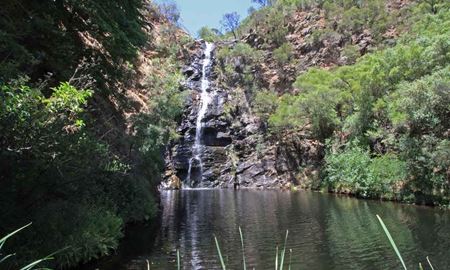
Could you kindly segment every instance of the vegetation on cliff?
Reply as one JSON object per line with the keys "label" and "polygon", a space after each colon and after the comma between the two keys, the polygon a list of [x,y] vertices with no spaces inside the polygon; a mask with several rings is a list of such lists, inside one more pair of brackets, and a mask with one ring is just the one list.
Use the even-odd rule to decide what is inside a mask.
{"label": "vegetation on cliff", "polygon": [[228,85],[237,85],[245,89],[251,107],[268,129],[266,140],[278,140],[293,132],[307,133],[309,137],[327,144],[327,149],[322,168],[321,187],[336,192],[343,192],[369,198],[382,198],[429,204],[448,205],[450,197],[450,161],[449,148],[450,90],[449,25],[450,19],[449,6],[446,1],[296,1],[263,2],[261,9],[252,12],[237,31],[243,38],[231,49],[225,46],[218,54],[221,65],[218,73],[228,79]]}
{"label": "vegetation on cliff", "polygon": [[172,9],[165,9],[141,0],[111,1],[103,3],[96,1],[57,1],[45,2],[13,1],[2,5],[0,24],[0,58],[2,62],[0,69],[0,187],[2,194],[0,201],[0,236],[32,222],[31,226],[5,244],[4,251],[17,254],[6,268],[16,269],[18,264],[45,256],[63,248],[49,264],[61,266],[71,266],[109,253],[116,248],[123,233],[124,223],[153,219],[157,210],[154,195],[163,166],[162,153],[167,142],[171,137],[181,110],[183,98],[179,90],[180,75],[179,68],[185,51],[184,46],[189,40],[167,16]]}

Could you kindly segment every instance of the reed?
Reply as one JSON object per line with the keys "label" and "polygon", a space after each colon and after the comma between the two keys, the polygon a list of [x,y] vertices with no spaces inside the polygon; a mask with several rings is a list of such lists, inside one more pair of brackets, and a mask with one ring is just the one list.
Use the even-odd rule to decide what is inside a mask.
{"label": "reed", "polygon": [[[286,231],[283,250],[280,253],[278,245],[276,248],[275,266],[275,270],[283,270],[285,264],[285,260],[287,245],[288,235],[289,231]],[[218,255],[222,270],[227,270],[226,265],[222,255],[221,249],[218,240],[216,236],[214,234],[214,238]],[[247,270],[246,262],[244,246],[244,237],[241,229],[239,226],[239,231],[240,235],[242,251],[243,261],[243,270]],[[289,252],[290,252],[289,258],[288,269],[290,270],[291,268],[291,257],[292,251],[290,248]],[[178,259],[178,265],[179,263],[179,257]]]}
{"label": "reed", "polygon": [[[287,229],[285,237],[283,249],[280,251],[279,246],[276,246],[275,263],[275,270],[284,270],[285,261],[289,232]],[[408,270],[404,260],[394,240],[387,227],[380,216],[376,215],[383,230],[402,265],[404,270]],[[243,270],[247,270],[245,251],[244,240],[244,236],[241,227],[239,227],[239,231],[241,243],[242,252]],[[214,238],[222,270],[226,270],[227,269],[217,237],[214,234]],[[288,270],[291,270],[292,254],[292,249],[289,249],[289,257]],[[178,270],[181,270],[180,264],[180,254],[178,249],[177,252],[177,260]],[[431,270],[435,270],[428,256],[427,255],[426,259],[429,266]],[[419,269],[424,270],[424,269],[421,263],[419,263]]]}
{"label": "reed", "polygon": [[[382,219],[379,215],[376,215],[377,218],[394,251],[403,267],[404,270],[408,270],[404,260],[390,232]],[[289,237],[289,232],[287,229],[284,241],[284,246],[280,252],[279,246],[276,246],[275,265],[275,270],[283,270],[285,266],[285,262],[287,246],[287,242]],[[53,259],[53,256],[58,252],[56,252],[44,258],[35,261],[23,267],[19,268],[19,270],[30,270],[35,269],[35,267],[45,261]],[[17,233],[31,225],[30,223],[12,232],[0,239],[0,255],[3,247],[6,241]],[[244,237],[241,227],[239,227],[239,233],[241,242],[242,254],[243,270],[247,270],[245,250]],[[219,243],[218,239],[214,234],[214,238],[220,263],[222,270],[226,270],[227,269]],[[177,269],[181,270],[181,259],[180,250],[177,248]],[[0,258],[0,265],[16,254],[7,254]],[[292,249],[289,249],[289,255],[288,270],[291,270],[292,254]],[[426,258],[427,263],[431,270],[435,270],[428,256]],[[419,263],[419,269],[424,270],[423,264]],[[150,270],[150,264],[147,259],[147,269]],[[48,268],[38,268],[41,270],[52,270]]]}
{"label": "reed", "polygon": [[177,269],[180,270],[181,270],[181,265],[180,252],[178,248],[177,253]]}
{"label": "reed", "polygon": [[[380,223],[382,228],[390,243],[394,250],[402,265],[405,270],[408,270],[399,250],[396,244],[387,227],[380,216],[378,215],[376,215]],[[427,262],[431,269],[434,270],[434,268],[428,256],[426,257],[427,261]],[[421,263],[419,263],[419,269],[422,270],[424,269]]]}
{"label": "reed", "polygon": [[244,240],[242,231],[240,226],[239,225],[239,230],[241,242],[242,251],[243,261],[243,270],[246,270],[247,269],[246,264],[245,252],[244,245]]}
{"label": "reed", "polygon": [[[27,265],[20,268],[18,269],[21,270],[31,270],[35,268],[36,266],[45,261],[51,260],[56,253],[53,253],[41,259],[35,261]],[[8,239],[15,235],[19,232],[28,227],[31,226],[32,222],[12,232],[0,239],[0,255],[2,255],[1,251],[4,245]],[[0,264],[4,263],[5,261],[14,256],[16,255],[14,254],[8,254],[1,257],[0,258]],[[51,270],[48,268],[38,268],[41,270]]]}
{"label": "reed", "polygon": [[220,247],[216,236],[214,236],[215,241],[218,254],[220,260],[221,266],[223,270],[226,270],[226,266],[225,264],[222,256]]}

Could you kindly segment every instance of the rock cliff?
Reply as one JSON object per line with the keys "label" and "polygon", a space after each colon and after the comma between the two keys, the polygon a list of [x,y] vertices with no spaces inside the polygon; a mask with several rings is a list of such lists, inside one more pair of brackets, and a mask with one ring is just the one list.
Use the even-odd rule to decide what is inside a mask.
{"label": "rock cliff", "polygon": [[[166,181],[162,183],[162,188],[178,188],[178,183],[172,179],[181,179],[184,187],[216,187],[229,188],[237,184],[242,187],[261,188],[277,188],[288,187],[293,183],[298,184],[296,172],[301,168],[313,168],[313,175],[323,155],[323,145],[317,141],[297,133],[287,134],[282,142],[266,138],[266,131],[260,120],[252,112],[248,104],[245,92],[238,88],[227,88],[221,87],[212,68],[217,63],[213,53],[211,68],[208,70],[210,83],[208,91],[212,98],[202,122],[202,129],[201,142],[203,150],[201,154],[202,165],[198,160],[192,160],[196,130],[196,121],[202,101],[201,94],[202,63],[205,58],[204,52],[205,42],[199,40],[197,52],[193,55],[191,64],[183,69],[186,80],[184,87],[190,94],[186,102],[183,119],[178,129],[179,139],[175,140],[168,148],[166,154]],[[217,46],[227,46],[227,44],[217,44]],[[192,167],[189,174],[190,161]],[[189,178],[191,183],[186,183]]]}

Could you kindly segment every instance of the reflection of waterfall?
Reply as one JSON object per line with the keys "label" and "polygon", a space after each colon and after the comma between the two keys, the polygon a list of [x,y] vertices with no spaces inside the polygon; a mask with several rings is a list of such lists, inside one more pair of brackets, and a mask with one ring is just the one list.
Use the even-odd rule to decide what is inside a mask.
{"label": "reflection of waterfall", "polygon": [[214,48],[214,44],[206,42],[206,47],[204,53],[205,56],[203,61],[202,70],[201,92],[200,107],[197,115],[196,124],[196,128],[195,139],[194,144],[192,150],[192,156],[189,161],[189,165],[187,179],[187,184],[192,187],[192,167],[194,162],[198,164],[200,171],[200,180],[202,179],[203,173],[203,163],[202,158],[203,146],[201,145],[202,129],[202,122],[207,111],[209,105],[212,99],[211,95],[208,91],[210,83],[208,75],[208,72],[211,67],[212,52]]}

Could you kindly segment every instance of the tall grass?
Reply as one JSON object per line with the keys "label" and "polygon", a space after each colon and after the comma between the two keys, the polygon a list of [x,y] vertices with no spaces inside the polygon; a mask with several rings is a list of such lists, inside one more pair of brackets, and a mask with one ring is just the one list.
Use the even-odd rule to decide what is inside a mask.
{"label": "tall grass", "polygon": [[[377,218],[381,226],[401,264],[404,270],[408,270],[405,262],[390,232],[380,216],[376,215]],[[280,252],[279,246],[276,246],[275,265],[275,270],[283,270],[285,266],[285,261],[289,232],[287,229],[284,241],[284,245]],[[0,239],[0,268],[3,263],[15,255],[13,254],[2,255],[1,251],[7,240],[32,224],[30,223],[12,232]],[[45,261],[53,259],[52,256],[56,254],[56,252],[46,257],[38,260],[37,260],[23,267],[19,268],[19,270],[33,270],[38,265]],[[219,243],[218,238],[214,235],[217,252],[222,270],[226,270],[227,269]],[[242,254],[243,270],[247,270],[245,251],[244,238],[241,227],[239,227],[239,232],[241,243]],[[177,269],[181,270],[181,261],[180,250],[177,250]],[[288,270],[291,270],[292,254],[292,249],[289,249],[289,255]],[[428,256],[426,258],[427,263],[431,270],[435,270]],[[423,266],[419,262],[419,269],[424,270]],[[150,269],[149,261],[147,259],[147,269]],[[52,270],[48,268],[38,268],[41,270]]]}
{"label": "tall grass", "polygon": [[[275,264],[275,270],[283,270],[285,266],[285,261],[289,232],[287,229],[285,237],[283,249],[280,251],[279,247],[276,245]],[[376,216],[380,223],[382,228],[399,260],[402,265],[404,270],[408,270],[404,260],[394,240],[387,227],[380,216],[376,214]],[[218,239],[214,234],[214,238],[219,259],[222,270],[227,270],[226,264],[223,257]],[[244,238],[241,227],[239,227],[239,231],[241,243],[242,253],[243,270],[247,270],[245,251]],[[287,266],[289,270],[291,270],[292,254],[292,249],[289,249],[289,261]],[[181,270],[180,263],[180,257],[179,250],[177,250],[177,260],[178,270]],[[431,270],[435,270],[429,258],[430,257],[426,257],[427,262]],[[419,263],[419,269],[424,270],[424,269],[421,263]]]}
{"label": "tall grass", "polygon": [[247,269],[246,264],[245,252],[244,245],[244,240],[242,231],[240,226],[239,225],[239,230],[241,242],[242,253],[243,259],[243,270],[246,270]]}
{"label": "tall grass", "polygon": [[[380,216],[378,215],[376,215],[383,229],[383,230],[387,237],[396,254],[400,261],[404,269],[404,270],[408,270],[406,265],[400,252],[396,244],[387,227]],[[427,262],[432,270],[434,270],[434,268],[428,256],[426,257],[427,261]],[[423,270],[423,267],[421,263],[419,263],[419,269]]]}
{"label": "tall grass", "polygon": [[218,254],[220,260],[221,266],[223,270],[226,270],[226,266],[223,259],[221,252],[220,246],[219,245],[218,240],[216,236],[214,236],[215,241]]}
{"label": "tall grass", "polygon": [[[279,248],[280,247],[276,246],[275,269],[276,270],[283,270],[285,265],[285,258],[287,245],[288,235],[289,231],[287,229],[285,237],[284,246],[280,254],[279,252]],[[214,236],[214,238],[218,255],[222,270],[227,270],[226,265],[222,255],[221,249],[218,240],[216,236]],[[243,260],[243,269],[245,270],[247,269],[246,262],[245,254],[244,241],[243,233],[242,232],[241,227],[239,227],[239,231],[240,235],[242,252]],[[291,268],[291,256],[292,250],[290,250],[290,256],[288,265],[288,269],[290,270]],[[277,262],[280,261],[280,263]]]}
{"label": "tall grass", "polygon": [[[28,227],[33,223],[30,223],[8,234],[2,238],[0,240],[0,265],[12,257],[16,255],[14,254],[10,254],[4,255],[1,258],[2,254],[2,249],[7,240],[15,235],[19,232]],[[52,253],[54,254],[49,255],[46,257],[35,261],[27,265],[20,268],[18,269],[21,270],[31,270],[43,262],[46,261],[53,259],[53,257],[52,256],[57,253]],[[48,268],[38,268],[41,270],[51,270]]]}

